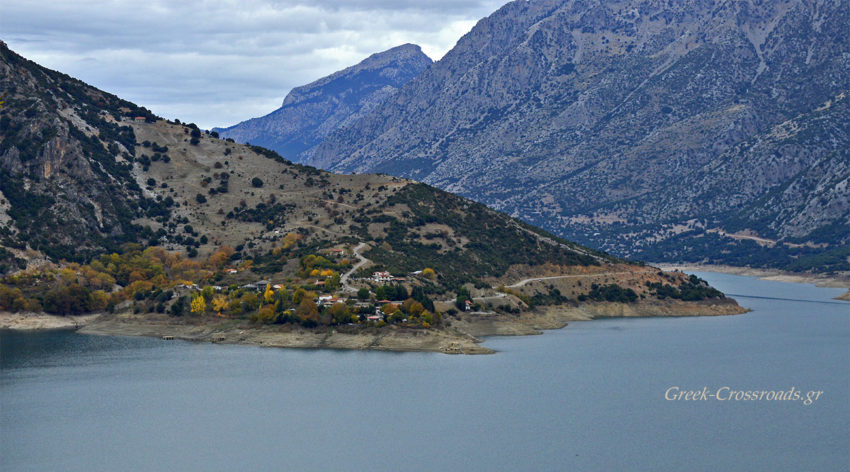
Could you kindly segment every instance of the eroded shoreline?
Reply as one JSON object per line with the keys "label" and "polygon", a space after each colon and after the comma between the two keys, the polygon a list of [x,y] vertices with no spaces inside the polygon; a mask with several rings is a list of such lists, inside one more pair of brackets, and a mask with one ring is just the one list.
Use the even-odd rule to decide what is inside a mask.
{"label": "eroded shoreline", "polygon": [[752,277],[773,281],[796,283],[813,284],[819,287],[850,289],[850,274],[843,273],[830,275],[806,273],[797,273],[779,270],[721,265],[703,264],[683,264],[653,263],[652,265],[666,271],[677,270],[688,273],[693,272],[711,272]]}
{"label": "eroded shoreline", "polygon": [[496,352],[481,345],[483,336],[512,336],[541,334],[543,330],[564,328],[569,322],[616,317],[717,316],[742,314],[747,311],[731,299],[706,302],[686,302],[671,300],[627,304],[606,302],[550,306],[517,315],[474,313],[451,318],[446,329],[424,329],[389,326],[382,328],[365,328],[354,326],[342,326],[327,330],[309,329],[291,325],[256,325],[244,320],[218,319],[194,317],[177,318],[161,314],[105,314],[80,317],[57,317],[52,315],[0,313],[0,328],[26,330],[71,329],[83,334],[121,336],[142,336],[179,339],[191,341],[287,348],[373,350],[407,352],[438,352],[452,354],[490,354]]}

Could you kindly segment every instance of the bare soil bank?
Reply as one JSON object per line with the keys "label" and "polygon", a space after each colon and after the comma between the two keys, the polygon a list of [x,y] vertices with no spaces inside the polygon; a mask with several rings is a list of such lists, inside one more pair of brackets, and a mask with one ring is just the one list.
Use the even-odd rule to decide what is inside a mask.
{"label": "bare soil bank", "polygon": [[679,300],[649,301],[632,304],[605,302],[549,306],[516,315],[490,314],[478,314],[462,315],[460,319],[452,322],[452,327],[473,336],[542,334],[541,330],[564,328],[571,321],[585,321],[603,318],[632,317],[672,317],[695,316],[716,316],[742,314],[748,311],[732,299],[695,302],[684,302]]}
{"label": "bare soil bank", "polygon": [[104,315],[81,328],[79,332],[86,334],[167,337],[194,341],[274,347],[346,349],[395,351],[425,351],[455,354],[486,354],[494,352],[480,345],[479,336],[541,334],[540,330],[561,328],[571,321],[610,317],[691,316],[709,316],[739,314],[746,311],[733,300],[691,303],[671,300],[632,304],[612,303],[598,303],[555,306],[517,315],[486,313],[465,313],[456,318],[450,318],[448,328],[427,330],[388,326],[380,329],[344,326],[329,330],[319,328],[311,329],[287,325],[258,326],[242,320],[224,320],[204,318],[177,318],[155,314],[136,315],[132,314]]}
{"label": "bare soil bank", "polygon": [[673,270],[679,270],[685,272],[713,272],[756,277],[766,280],[799,283],[810,283],[820,287],[843,288],[850,288],[850,274],[846,273],[829,274],[797,273],[771,269],[764,269],[721,265],[699,264],[669,264],[660,263],[652,265],[666,271]]}
{"label": "bare soil bank", "polygon": [[25,331],[59,329],[77,329],[97,319],[100,315],[96,314],[80,316],[59,316],[42,313],[18,313],[0,312],[0,329],[5,329]]}
{"label": "bare soil bank", "polygon": [[105,316],[79,330],[83,334],[168,337],[193,341],[251,345],[273,347],[347,349],[397,351],[427,351],[462,354],[484,354],[494,352],[478,345],[480,340],[452,329],[436,330],[401,328],[393,326],[368,329],[344,326],[328,330],[320,328],[310,329],[288,325],[268,325],[258,326],[242,320],[221,320],[205,318],[174,318],[166,315],[150,314],[139,315],[122,314]]}

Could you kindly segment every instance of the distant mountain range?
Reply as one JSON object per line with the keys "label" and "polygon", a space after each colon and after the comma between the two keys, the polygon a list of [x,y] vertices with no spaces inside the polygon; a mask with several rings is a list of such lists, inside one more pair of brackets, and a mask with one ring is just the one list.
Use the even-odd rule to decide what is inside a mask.
{"label": "distant mountain range", "polygon": [[569,238],[625,257],[780,267],[797,270],[850,270],[850,34],[850,6],[846,0],[745,2],[712,0],[666,1],[654,0],[586,1],[536,0],[511,2],[477,24],[448,54],[408,82],[392,97],[358,119],[346,121],[304,157],[309,164],[340,172],[381,172],[417,179],[474,199]]}
{"label": "distant mountain range", "polygon": [[265,116],[248,120],[226,128],[213,128],[223,137],[272,149],[289,159],[298,162],[305,160],[316,146],[329,134],[337,129],[348,125],[370,112],[397,92],[400,88],[432,63],[431,59],[422,52],[418,45],[405,44],[371,56],[356,65],[292,90],[285,98],[280,108]]}

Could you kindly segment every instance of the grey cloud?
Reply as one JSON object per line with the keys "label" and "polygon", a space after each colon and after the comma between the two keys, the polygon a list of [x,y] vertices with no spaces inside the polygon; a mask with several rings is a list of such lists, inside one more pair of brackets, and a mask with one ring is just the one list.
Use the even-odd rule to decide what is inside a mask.
{"label": "grey cloud", "polygon": [[441,56],[478,20],[501,6],[501,0],[359,0],[275,1],[263,0],[180,2],[157,0],[142,3],[128,0],[63,2],[59,1],[5,0],[0,3],[0,32],[12,49],[48,67],[59,70],[147,107],[161,115],[196,122],[203,127],[224,126],[272,111],[290,88],[301,85],[360,61],[371,54],[408,42],[419,44],[428,55]]}

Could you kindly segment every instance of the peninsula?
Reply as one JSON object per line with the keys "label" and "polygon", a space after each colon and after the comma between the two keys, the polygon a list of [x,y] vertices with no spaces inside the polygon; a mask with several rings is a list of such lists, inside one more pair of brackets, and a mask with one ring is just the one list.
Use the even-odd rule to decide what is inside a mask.
{"label": "peninsula", "polygon": [[530,334],[574,320],[606,316],[673,316],[741,313],[743,309],[698,278],[634,263],[570,242],[472,201],[415,181],[383,175],[335,174],[291,162],[266,148],[237,143],[178,120],[165,120],[136,105],[27,60],[0,44],[0,80],[8,93],[0,117],[3,124],[0,145],[0,222],[0,311],[16,314],[18,328],[27,325],[25,312],[75,317],[82,314],[102,314],[82,327],[84,333],[140,335],[274,346],[436,351],[466,353],[488,352],[478,345],[478,336],[493,334]]}

